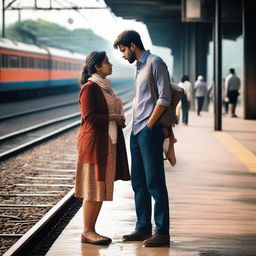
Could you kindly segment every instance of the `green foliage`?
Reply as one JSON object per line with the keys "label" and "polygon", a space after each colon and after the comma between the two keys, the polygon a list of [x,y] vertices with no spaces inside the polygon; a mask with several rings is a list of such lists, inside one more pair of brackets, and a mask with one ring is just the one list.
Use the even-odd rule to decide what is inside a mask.
{"label": "green foliage", "polygon": [[94,34],[91,29],[78,29],[71,31],[66,28],[54,23],[53,23],[40,19],[36,21],[32,20],[26,20],[21,22],[17,22],[14,24],[7,27],[6,32],[6,37],[15,40],[27,43],[31,43],[36,44],[42,46],[47,46],[59,48],[67,49],[84,54],[94,50],[107,50],[111,48],[110,43],[106,40]]}

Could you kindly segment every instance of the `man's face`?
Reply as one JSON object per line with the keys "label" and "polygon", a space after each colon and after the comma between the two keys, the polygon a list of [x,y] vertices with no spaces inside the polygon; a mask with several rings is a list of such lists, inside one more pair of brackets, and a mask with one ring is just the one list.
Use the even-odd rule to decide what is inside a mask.
{"label": "man's face", "polygon": [[122,57],[127,60],[130,62],[128,63],[133,63],[136,59],[135,53],[133,49],[131,48],[133,47],[128,48],[128,47],[121,44],[120,46],[119,44],[119,49],[122,54]]}

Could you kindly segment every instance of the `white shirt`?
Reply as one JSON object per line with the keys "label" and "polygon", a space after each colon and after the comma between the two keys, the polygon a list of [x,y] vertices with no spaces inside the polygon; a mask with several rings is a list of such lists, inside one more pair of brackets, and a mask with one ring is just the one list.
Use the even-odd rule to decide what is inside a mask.
{"label": "white shirt", "polygon": [[228,91],[238,91],[240,88],[240,79],[234,74],[230,74],[226,77],[225,82],[225,89],[226,95]]}
{"label": "white shirt", "polygon": [[190,82],[188,81],[184,81],[186,82],[179,82],[178,86],[182,87],[183,88],[185,93],[187,97],[187,99],[190,103],[192,100],[192,86]]}
{"label": "white shirt", "polygon": [[205,97],[207,94],[207,86],[205,82],[201,80],[197,80],[195,83],[195,88],[194,88],[196,92],[195,93],[195,97]]}

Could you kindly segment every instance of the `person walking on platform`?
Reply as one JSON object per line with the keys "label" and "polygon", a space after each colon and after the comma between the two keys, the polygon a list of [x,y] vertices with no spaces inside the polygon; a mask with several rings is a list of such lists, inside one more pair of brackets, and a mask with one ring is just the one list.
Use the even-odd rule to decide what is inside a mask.
{"label": "person walking on platform", "polygon": [[[163,161],[163,147],[164,135],[162,130],[162,126],[157,124],[158,119],[170,103],[171,95],[169,74],[165,64],[161,58],[145,50],[139,34],[133,30],[126,30],[119,35],[114,43],[114,48],[119,49],[122,54],[122,57],[132,64],[136,59],[135,92],[135,96],[133,104],[133,115],[132,128],[130,140],[131,158],[131,171],[132,185],[135,195],[135,203],[137,219],[135,231],[130,234],[122,236],[125,241],[143,241],[144,246],[162,246],[170,244],[169,225],[169,210],[168,195],[166,185]],[[155,106],[152,100],[147,78],[149,69],[152,68],[154,82],[158,92],[158,99]],[[151,196],[155,200],[154,211],[154,218],[156,226],[154,235],[152,237],[151,210]]]}
{"label": "person walking on platform", "polygon": [[235,74],[235,69],[231,68],[230,68],[229,72],[230,72],[228,76],[226,77],[225,82],[225,98],[226,96],[229,100],[229,103],[231,115],[231,117],[237,117],[237,115],[235,113],[236,109],[237,101],[239,94],[240,84],[240,80]]}
{"label": "person walking on platform", "polygon": [[189,78],[187,75],[183,75],[181,79],[181,81],[178,85],[184,89],[184,93],[181,99],[182,117],[182,122],[184,125],[188,125],[188,119],[189,113],[190,103],[192,99],[192,86],[190,82],[189,83]]}
{"label": "person walking on platform", "polygon": [[197,115],[200,116],[200,113],[202,109],[205,97],[207,94],[207,86],[205,82],[204,81],[204,77],[201,75],[199,75],[197,80],[196,81],[194,86],[195,92],[195,96],[197,100]]}
{"label": "person walking on platform", "polygon": [[77,146],[78,152],[78,160],[76,173],[75,190],[75,196],[79,198],[83,198],[83,207],[84,229],[81,238],[81,242],[100,245],[111,243],[111,239],[96,233],[95,228],[96,223],[103,201],[112,201],[113,195],[113,184],[115,180],[130,180],[125,144],[122,130],[125,126],[125,120],[122,103],[119,97],[117,97],[111,87],[110,81],[105,78],[112,73],[112,65],[109,61],[105,52],[92,52],[87,57],[81,75],[81,89],[79,97],[79,101],[81,114],[81,123],[79,133]]}

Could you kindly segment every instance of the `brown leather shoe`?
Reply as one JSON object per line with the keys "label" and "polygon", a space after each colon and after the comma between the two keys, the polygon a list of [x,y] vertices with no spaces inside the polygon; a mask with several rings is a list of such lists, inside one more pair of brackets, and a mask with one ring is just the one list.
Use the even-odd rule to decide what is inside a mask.
{"label": "brown leather shoe", "polygon": [[124,241],[144,241],[146,239],[150,238],[152,235],[152,233],[145,233],[139,230],[136,230],[130,234],[126,235],[125,235],[122,237]]}
{"label": "brown leather shoe", "polygon": [[164,235],[156,233],[153,236],[143,241],[143,243],[145,246],[146,247],[154,247],[169,246],[170,244],[170,235]]}

